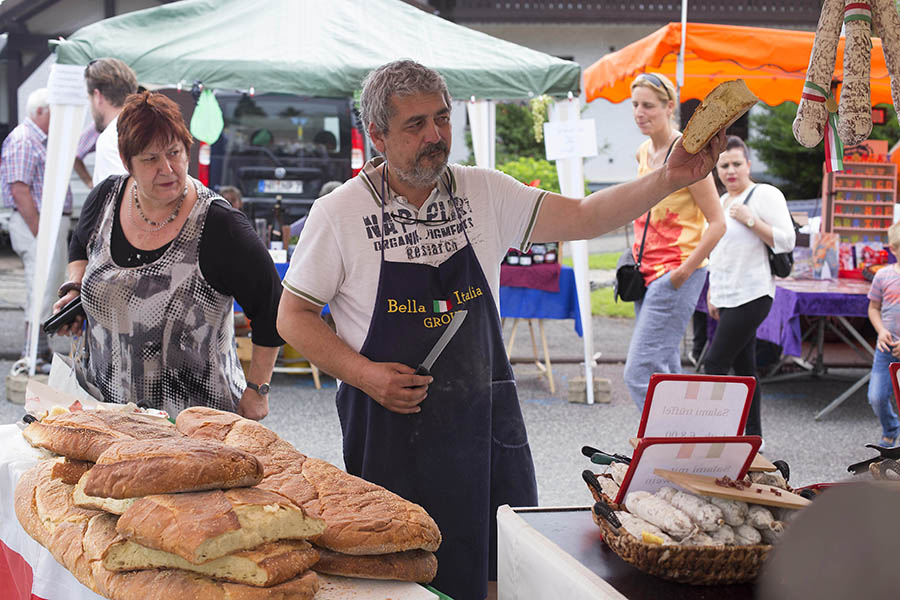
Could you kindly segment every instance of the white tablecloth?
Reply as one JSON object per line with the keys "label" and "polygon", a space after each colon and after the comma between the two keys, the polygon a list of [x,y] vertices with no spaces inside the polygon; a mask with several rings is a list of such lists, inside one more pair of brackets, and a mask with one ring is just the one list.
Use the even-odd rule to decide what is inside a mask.
{"label": "white tablecloth", "polygon": [[501,506],[497,513],[498,533],[498,600],[544,600],[554,598],[570,600],[628,600],[622,594],[528,524],[508,506]]}

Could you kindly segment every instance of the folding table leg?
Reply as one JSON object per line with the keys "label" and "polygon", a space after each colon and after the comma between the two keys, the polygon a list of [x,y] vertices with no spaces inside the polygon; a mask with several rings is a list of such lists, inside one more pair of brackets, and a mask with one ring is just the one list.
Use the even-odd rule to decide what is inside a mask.
{"label": "folding table leg", "polygon": [[543,321],[543,319],[539,319],[538,321],[544,356],[547,375],[551,394],[555,394],[555,387],[550,359]]}
{"label": "folding table leg", "polygon": [[513,324],[511,329],[509,341],[507,345],[507,356],[509,360],[511,357],[512,351],[515,338],[516,332],[520,319],[517,318],[513,320]]}
{"label": "folding table leg", "polygon": [[857,381],[843,393],[832,401],[828,406],[815,415],[814,419],[819,420],[839,406],[841,404],[856,391],[868,382],[872,373],[868,373]]}

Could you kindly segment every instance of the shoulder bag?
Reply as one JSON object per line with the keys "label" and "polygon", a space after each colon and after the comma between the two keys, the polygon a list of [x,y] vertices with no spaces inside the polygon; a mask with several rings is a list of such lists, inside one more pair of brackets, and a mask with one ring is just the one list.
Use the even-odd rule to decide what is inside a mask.
{"label": "shoulder bag", "polygon": [[[616,301],[620,298],[624,301],[635,301],[642,300],[646,292],[646,284],[640,269],[646,236],[650,223],[651,212],[648,211],[638,257],[635,263],[631,247],[623,251],[617,262],[616,271],[616,280],[614,286],[614,297]],[[676,142],[682,136],[678,135],[673,141],[668,149],[664,162],[668,159]]]}
{"label": "shoulder bag", "polygon": [[616,301],[620,298],[624,301],[632,302],[642,300],[646,292],[646,285],[640,268],[647,232],[649,228],[650,212],[648,212],[638,257],[636,263],[630,247],[625,250],[617,261],[616,276],[614,291],[614,297]]}
{"label": "shoulder bag", "polygon": [[[788,277],[791,273],[794,262],[792,251],[783,253],[775,253],[772,248],[765,244],[767,250],[771,273],[777,277],[782,278]],[[757,186],[755,184],[742,203],[746,205],[749,200],[752,196]],[[796,231],[798,227],[796,222],[792,219],[792,223]]]}

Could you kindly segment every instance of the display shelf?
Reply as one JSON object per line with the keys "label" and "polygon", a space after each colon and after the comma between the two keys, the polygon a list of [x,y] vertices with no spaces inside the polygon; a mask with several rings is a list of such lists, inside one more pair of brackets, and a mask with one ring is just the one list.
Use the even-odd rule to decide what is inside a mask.
{"label": "display shelf", "polygon": [[823,170],[822,197],[822,232],[839,232],[842,242],[858,242],[862,236],[871,241],[880,240],[885,241],[887,230],[893,222],[894,206],[896,198],[895,182],[897,166],[893,163],[847,162],[844,171],[828,173]]}

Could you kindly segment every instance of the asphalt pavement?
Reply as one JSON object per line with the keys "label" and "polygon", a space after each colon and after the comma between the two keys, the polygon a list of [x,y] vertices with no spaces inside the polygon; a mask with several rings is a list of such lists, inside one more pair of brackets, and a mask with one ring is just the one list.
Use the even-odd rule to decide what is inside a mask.
{"label": "asphalt pavement", "polygon": [[[632,320],[593,317],[594,349],[601,353],[601,363],[594,368],[594,376],[611,380],[611,402],[588,405],[568,402],[570,382],[583,376],[583,366],[575,361],[582,356],[582,341],[574,331],[572,321],[545,321],[545,327],[557,392],[551,394],[546,380],[529,360],[532,350],[527,327],[520,326],[513,351],[514,365],[522,410],[529,433],[542,506],[588,505],[591,497],[581,479],[580,471],[593,465],[579,453],[582,445],[590,445],[610,452],[631,453],[627,440],[636,433],[640,415],[628,396],[622,378],[623,364],[632,330]],[[783,459],[790,464],[794,486],[846,479],[846,466],[875,454],[863,446],[880,438],[880,427],[865,398],[865,386],[820,422],[812,417],[850,384],[820,377],[764,384],[762,414],[766,454],[770,460]],[[324,376],[322,390],[316,390],[309,375],[274,374],[270,396],[270,415],[262,422],[305,453],[342,466],[340,429],[334,403],[335,380]],[[16,256],[7,249],[0,249],[0,371],[7,374],[21,347],[24,288]],[[23,407],[6,401],[5,378],[0,378],[0,424],[20,420]],[[830,374],[860,377],[868,370],[864,363],[857,369],[830,370]],[[621,249],[625,241],[608,239],[592,243],[592,252],[604,244]],[[68,352],[68,341],[55,338],[51,344],[57,351]],[[503,330],[508,338],[511,326],[508,322]]]}

